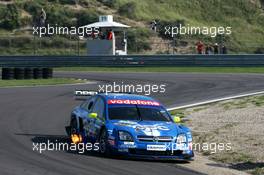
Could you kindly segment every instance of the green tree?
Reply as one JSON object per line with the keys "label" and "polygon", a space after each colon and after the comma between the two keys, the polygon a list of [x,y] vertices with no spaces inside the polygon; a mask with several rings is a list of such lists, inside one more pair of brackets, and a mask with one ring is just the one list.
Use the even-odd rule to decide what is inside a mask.
{"label": "green tree", "polygon": [[82,11],[78,13],[77,18],[77,26],[82,26],[98,21],[98,14],[97,14],[94,12],[84,11]]}
{"label": "green tree", "polygon": [[111,7],[111,8],[116,6],[116,0],[97,0],[100,2],[105,5],[109,7]]}
{"label": "green tree", "polygon": [[119,7],[118,12],[121,16],[122,15],[126,16],[130,18],[135,18],[136,14],[135,16],[136,8],[137,6],[135,2],[129,2]]}
{"label": "green tree", "polygon": [[19,27],[20,26],[19,15],[19,11],[16,5],[14,4],[8,4],[4,13],[4,19],[1,23],[1,27],[7,29],[12,30]]}

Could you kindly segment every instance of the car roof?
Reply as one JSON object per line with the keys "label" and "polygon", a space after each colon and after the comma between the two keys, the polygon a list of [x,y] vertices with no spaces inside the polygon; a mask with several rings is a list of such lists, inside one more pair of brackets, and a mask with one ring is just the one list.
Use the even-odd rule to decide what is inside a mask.
{"label": "car roof", "polygon": [[131,94],[117,93],[105,93],[101,94],[97,94],[99,95],[106,99],[107,100],[112,100],[116,99],[125,100],[145,100],[156,101],[156,100],[148,96],[139,95],[135,94]]}

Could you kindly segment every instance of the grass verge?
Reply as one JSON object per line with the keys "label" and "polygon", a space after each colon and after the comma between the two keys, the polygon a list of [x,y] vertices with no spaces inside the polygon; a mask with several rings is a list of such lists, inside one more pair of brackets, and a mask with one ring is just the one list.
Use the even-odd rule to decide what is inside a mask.
{"label": "grass verge", "polygon": [[86,81],[82,80],[66,78],[54,78],[50,79],[41,79],[23,80],[0,80],[0,87],[4,87],[21,86],[31,86],[48,85],[57,85],[68,84],[83,83]]}
{"label": "grass verge", "polygon": [[264,67],[64,67],[60,68],[57,68],[54,70],[59,71],[80,71],[99,72],[177,72],[202,73],[264,73]]}

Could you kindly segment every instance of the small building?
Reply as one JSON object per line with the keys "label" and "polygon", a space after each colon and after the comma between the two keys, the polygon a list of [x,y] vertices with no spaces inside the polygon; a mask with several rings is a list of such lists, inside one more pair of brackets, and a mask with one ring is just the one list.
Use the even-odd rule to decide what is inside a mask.
{"label": "small building", "polygon": [[[116,22],[113,21],[113,16],[111,15],[107,15],[103,16],[99,16],[99,22],[97,22],[87,25],[86,25],[82,27],[93,28],[99,28],[100,32],[98,36],[94,37],[88,37],[87,40],[87,54],[90,55],[126,55],[127,53],[127,44],[126,33],[126,29],[130,27],[131,26],[126,25]],[[108,39],[107,37],[110,31],[111,33],[111,39]]]}

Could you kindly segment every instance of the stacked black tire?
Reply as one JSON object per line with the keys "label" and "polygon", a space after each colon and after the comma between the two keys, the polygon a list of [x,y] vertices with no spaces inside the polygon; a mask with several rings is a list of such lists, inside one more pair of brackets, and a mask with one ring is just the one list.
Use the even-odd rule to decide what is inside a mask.
{"label": "stacked black tire", "polygon": [[28,79],[33,79],[34,77],[34,75],[33,68],[25,68],[25,75],[24,73],[25,77],[23,78]]}
{"label": "stacked black tire", "polygon": [[24,79],[25,75],[24,76],[25,72],[25,69],[23,68],[14,68],[14,78],[18,80],[20,80]]}
{"label": "stacked black tire", "polygon": [[48,79],[53,77],[53,69],[51,68],[43,68],[42,71],[43,71],[42,74],[42,78],[44,79]]}
{"label": "stacked black tire", "polygon": [[53,69],[51,68],[2,68],[2,78],[3,80],[7,80],[18,79],[18,80],[25,79],[48,79],[53,77]]}
{"label": "stacked black tire", "polygon": [[43,72],[41,68],[35,68],[33,69],[34,79],[41,79],[42,78],[42,74]]}
{"label": "stacked black tire", "polygon": [[5,80],[10,80],[14,79],[14,68],[2,68],[2,79]]}

